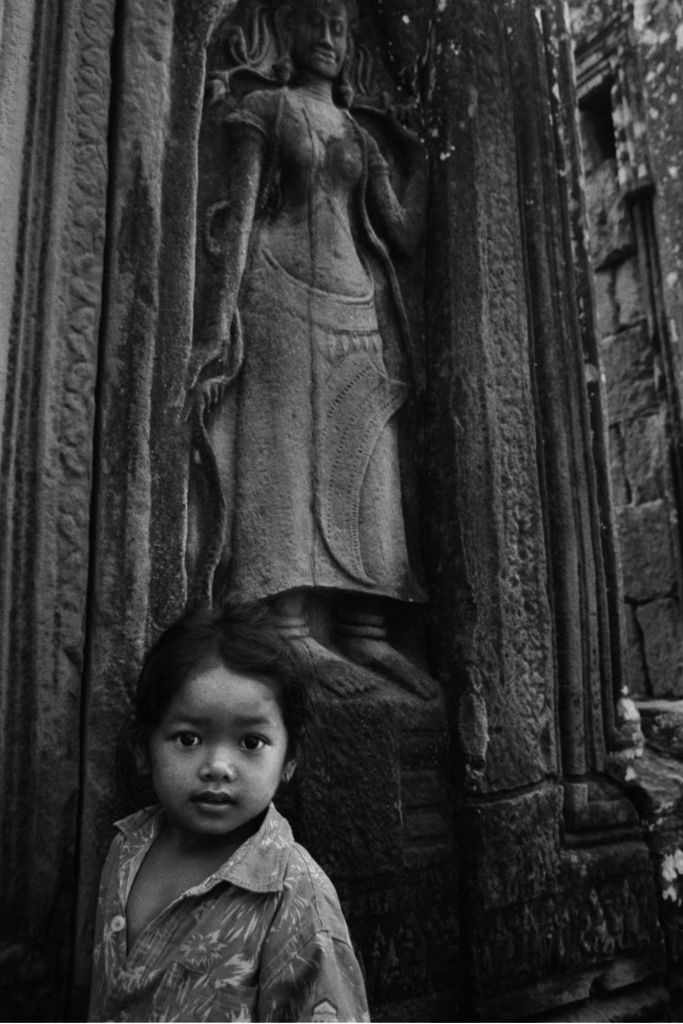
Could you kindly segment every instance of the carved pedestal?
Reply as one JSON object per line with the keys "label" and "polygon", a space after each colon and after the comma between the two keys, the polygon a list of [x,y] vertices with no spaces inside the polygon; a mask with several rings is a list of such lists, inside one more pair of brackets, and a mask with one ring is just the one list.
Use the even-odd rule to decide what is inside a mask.
{"label": "carved pedestal", "polygon": [[337,699],[320,690],[315,701],[316,726],[301,763],[296,793],[296,834],[335,880],[365,973],[374,1020],[445,1019],[459,1001],[460,976],[456,967],[459,948],[459,923],[457,882],[451,802],[447,790],[447,734],[443,704],[440,700],[426,701],[403,693],[387,682],[385,690],[355,699]]}

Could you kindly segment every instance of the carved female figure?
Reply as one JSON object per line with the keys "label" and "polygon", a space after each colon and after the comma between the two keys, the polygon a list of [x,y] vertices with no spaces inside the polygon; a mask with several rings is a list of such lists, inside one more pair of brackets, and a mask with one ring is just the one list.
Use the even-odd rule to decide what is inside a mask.
{"label": "carved female figure", "polygon": [[[230,135],[229,204],[222,226],[216,282],[204,330],[203,362],[194,380],[193,401],[204,423],[217,414],[227,388],[235,391],[235,430],[230,502],[217,570],[225,600],[275,599],[286,631],[327,663],[327,676],[341,660],[309,637],[307,604],[319,594],[335,609],[337,651],[398,678],[420,692],[420,673],[386,644],[383,623],[386,598],[421,603],[425,598],[408,559],[401,495],[396,414],[406,398],[407,384],[388,373],[385,356],[388,346],[405,349],[407,323],[394,271],[384,242],[408,253],[418,244],[423,222],[427,165],[416,136],[394,124],[412,155],[413,172],[400,202],[392,186],[387,165],[374,138],[349,113],[348,67],[354,11],[344,0],[306,0],[277,7],[275,17],[282,54],[275,67],[282,85],[250,92],[225,120]],[[354,670],[346,663],[342,674],[353,689]]]}

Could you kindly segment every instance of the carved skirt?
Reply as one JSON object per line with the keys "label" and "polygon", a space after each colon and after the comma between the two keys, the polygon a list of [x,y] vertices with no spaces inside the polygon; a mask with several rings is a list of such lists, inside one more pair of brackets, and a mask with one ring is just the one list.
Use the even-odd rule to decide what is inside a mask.
{"label": "carved skirt", "polygon": [[406,385],[387,377],[373,296],[358,298],[342,296],[315,289],[289,275],[266,250],[253,255],[240,303],[245,344],[244,363],[237,381],[232,492],[226,596],[232,600],[258,599],[300,587],[330,588],[384,595],[408,601],[425,600],[409,566],[403,517],[395,414],[405,399]]}

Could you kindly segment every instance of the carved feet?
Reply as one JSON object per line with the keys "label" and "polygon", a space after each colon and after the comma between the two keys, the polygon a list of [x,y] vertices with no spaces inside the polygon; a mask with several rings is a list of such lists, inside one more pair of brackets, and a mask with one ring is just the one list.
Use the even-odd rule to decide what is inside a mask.
{"label": "carved feet", "polygon": [[340,649],[354,662],[389,680],[408,692],[424,700],[436,698],[440,692],[437,682],[383,639],[364,637],[345,636],[339,640]]}
{"label": "carved feet", "polygon": [[438,698],[440,693],[438,683],[423,670],[387,641],[385,615],[353,608],[339,613],[335,623],[335,650],[320,643],[311,636],[307,618],[300,605],[290,599],[288,604],[281,603],[277,617],[279,632],[292,646],[297,657],[311,676],[324,688],[338,696],[354,696],[393,687],[426,701]]}
{"label": "carved feet", "polygon": [[354,611],[339,617],[335,634],[336,650],[332,650],[315,640],[310,634],[306,617],[301,614],[280,614],[278,627],[283,637],[289,642],[308,673],[323,687],[338,696],[355,696],[393,686],[423,700],[430,700],[439,697],[438,682],[387,642],[384,616],[365,612]]}
{"label": "carved feet", "polygon": [[433,699],[439,697],[439,687],[436,681],[399,651],[390,645],[387,639],[385,616],[379,612],[358,608],[350,608],[341,612],[338,617],[336,636],[339,647],[348,658],[396,684],[402,689],[424,700]]}
{"label": "carved feet", "polygon": [[295,649],[296,656],[306,667],[308,673],[324,688],[338,696],[358,696],[378,689],[382,684],[382,680],[372,673],[341,657],[309,636],[305,637],[290,637],[289,641]]}
{"label": "carved feet", "polygon": [[378,688],[383,682],[373,674],[348,661],[317,641],[310,635],[307,619],[302,615],[282,613],[277,618],[279,631],[293,648],[295,659],[301,664],[308,675],[324,688],[338,696],[357,696]]}

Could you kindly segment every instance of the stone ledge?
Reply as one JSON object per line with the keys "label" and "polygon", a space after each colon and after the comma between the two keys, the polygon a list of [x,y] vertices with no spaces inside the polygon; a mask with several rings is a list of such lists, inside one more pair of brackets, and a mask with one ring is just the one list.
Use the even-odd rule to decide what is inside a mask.
{"label": "stone ledge", "polygon": [[[546,1021],[624,1022],[638,1020],[667,1020],[670,1001],[669,993],[659,980],[666,968],[660,956],[649,957],[623,958],[609,965],[597,964],[592,968],[541,982],[526,989],[515,991],[487,1002],[484,1006],[482,1020],[497,1021],[523,1021],[531,1019]],[[618,968],[621,987],[629,991],[617,991],[609,986],[603,987],[602,978],[613,974]],[[605,991],[605,998],[600,998],[600,991]],[[656,1011],[660,1016],[648,1015]]]}
{"label": "stone ledge", "polygon": [[646,747],[642,755],[635,764],[636,778],[632,796],[642,817],[649,819],[659,819],[683,810],[683,765],[676,759],[667,757]]}

